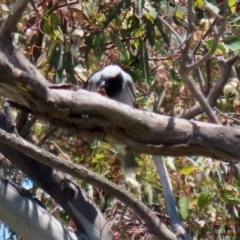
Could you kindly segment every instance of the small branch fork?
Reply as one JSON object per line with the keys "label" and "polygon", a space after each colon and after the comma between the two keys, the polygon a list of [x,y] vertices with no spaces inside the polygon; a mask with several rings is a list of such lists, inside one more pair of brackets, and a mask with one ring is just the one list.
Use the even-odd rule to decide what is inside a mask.
{"label": "small branch fork", "polygon": [[[224,0],[222,7],[222,17],[218,14],[215,15],[215,19],[209,28],[200,40],[192,52],[190,51],[191,43],[193,38],[194,30],[194,23],[195,13],[193,4],[193,0],[189,0],[188,3],[187,21],[188,19],[187,35],[185,40],[176,32],[166,20],[159,16],[159,19],[169,28],[179,41],[180,47],[182,54],[182,60],[180,66],[179,72],[181,77],[192,94],[200,104],[200,108],[206,113],[210,121],[214,123],[220,124],[211,106],[211,103],[205,98],[203,92],[205,87],[200,85],[202,92],[198,89],[190,73],[191,71],[195,71],[199,83],[203,83],[202,75],[201,71],[199,67],[204,63],[210,59],[213,55],[217,48],[219,41],[225,30],[226,22],[226,16],[227,2],[228,1]],[[211,48],[201,59],[196,62],[194,57],[204,40],[213,30],[214,40]],[[221,27],[217,30],[215,26],[220,22]],[[182,114],[181,117],[187,117],[189,118],[186,114]],[[197,114],[196,106],[194,112]],[[229,76],[229,74],[225,74],[225,76]],[[187,112],[194,110],[192,109]]]}

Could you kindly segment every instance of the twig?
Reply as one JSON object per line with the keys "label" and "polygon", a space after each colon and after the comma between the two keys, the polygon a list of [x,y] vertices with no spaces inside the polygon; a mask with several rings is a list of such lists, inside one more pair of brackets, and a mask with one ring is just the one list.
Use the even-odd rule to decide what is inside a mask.
{"label": "twig", "polygon": [[174,233],[179,237],[177,238],[185,239],[189,239],[189,237],[187,233],[183,227],[177,210],[176,202],[175,198],[173,194],[172,185],[169,177],[168,172],[161,156],[153,156],[154,161],[157,168],[160,176],[160,180],[163,187],[165,196],[167,211],[171,220],[171,223],[173,227],[174,231]]}
{"label": "twig", "polygon": [[[189,0],[188,3],[188,25],[187,34],[188,34],[186,43],[183,49],[182,50],[182,61],[181,63],[179,72],[186,85],[189,89],[192,94],[200,104],[203,109],[209,118],[212,122],[220,124],[219,120],[217,118],[208,102],[203,95],[196,86],[192,78],[189,73],[190,73],[190,71],[195,69],[199,67],[201,63],[207,60],[210,55],[206,54],[201,60],[196,63],[193,62],[192,55],[189,53],[191,41],[193,35],[194,29],[193,23],[194,15],[193,0]],[[220,33],[222,31],[219,31],[219,35]],[[213,49],[214,45],[212,48]],[[215,49],[213,52],[214,53]]]}
{"label": "twig", "polygon": [[158,113],[160,110],[160,108],[166,95],[166,89],[163,89],[163,90],[159,97],[156,110],[157,110]]}
{"label": "twig", "polygon": [[194,30],[194,21],[195,13],[194,9],[193,0],[189,0],[188,3],[187,10],[188,8],[187,15],[187,19],[188,23],[187,32],[188,35],[192,34],[192,33]]}
{"label": "twig", "polygon": [[[208,103],[212,106],[216,104],[216,99],[218,98],[222,91],[230,76],[231,70],[233,65],[237,60],[240,57],[237,55],[229,59],[224,61],[219,62],[221,74],[217,81],[217,83],[214,87],[209,94],[207,98]],[[179,115],[178,116],[178,117],[187,119],[191,119],[198,115],[202,113],[203,111],[202,107],[198,104],[196,104],[196,105],[190,108],[183,113]]]}
{"label": "twig", "polygon": [[220,124],[220,123],[213,111],[207,100],[199,90],[194,83],[193,79],[192,78],[189,74],[183,75],[182,73],[182,78],[184,79],[185,83],[194,97],[195,97],[202,107],[209,118],[211,122]]}
{"label": "twig", "polygon": [[27,136],[27,133],[28,135],[30,129],[34,124],[36,122],[37,118],[36,116],[32,116],[32,119],[26,123],[22,130],[19,134],[23,137]]}
{"label": "twig", "polygon": [[62,151],[60,147],[54,142],[53,141],[49,141],[49,143],[52,143],[57,149],[64,157],[67,161],[71,161],[70,157]]}
{"label": "twig", "polygon": [[195,74],[197,79],[202,93],[204,93],[204,87],[205,85],[201,70],[199,69],[201,68],[196,68],[194,71]]}
{"label": "twig", "polygon": [[210,92],[208,97],[207,98],[208,102],[211,103],[216,103],[216,100],[221,93],[228,80],[230,76],[231,70],[234,63],[239,59],[239,55],[236,55],[226,61],[221,60],[219,63],[220,67],[221,75],[217,81],[216,85],[213,88]]}
{"label": "twig", "polygon": [[193,22],[194,24],[194,13],[193,2],[194,1],[190,0],[188,2],[188,13],[187,17],[188,21],[187,34],[185,43],[186,44],[182,45],[181,53],[182,51],[182,61],[180,67],[180,72],[185,72],[186,68],[187,65],[190,58],[189,53],[190,46],[193,38],[194,27]]}
{"label": "twig", "polygon": [[45,141],[59,128],[55,126],[51,128],[39,141],[37,145],[37,146],[41,147],[39,146],[43,146],[41,145],[44,144]]}
{"label": "twig", "polygon": [[215,31],[215,35],[212,47],[211,48],[199,61],[193,64],[188,66],[187,69],[189,71],[193,70],[200,66],[203,63],[210,59],[216,50],[218,46],[219,40],[223,33],[225,29],[225,25],[223,28],[223,24],[218,33],[216,32]]}
{"label": "twig", "polygon": [[182,38],[180,36],[174,29],[165,19],[158,15],[159,20],[163,22],[165,26],[167,26],[176,37],[181,45],[183,42]]}
{"label": "twig", "polygon": [[214,111],[215,109],[217,111],[219,115],[224,116],[224,117],[232,120],[238,123],[240,123],[240,120],[233,117],[229,116],[226,114],[220,111],[218,108],[214,107]]}
{"label": "twig", "polygon": [[0,39],[9,39],[12,33],[16,28],[19,21],[21,17],[23,12],[29,1],[30,0],[20,0],[22,1],[17,1],[13,8],[13,9],[11,12],[11,17],[8,17],[3,24],[0,31]]}
{"label": "twig", "polygon": [[195,47],[193,51],[193,55],[195,55],[197,52],[199,48],[203,42],[203,41],[209,34],[210,33],[217,22],[218,20],[216,17],[208,29],[204,34]]}
{"label": "twig", "polygon": [[[198,62],[194,63],[191,65],[187,67],[188,72],[189,71],[194,69],[198,67],[203,63],[210,59],[216,50],[219,42],[220,37],[221,37],[225,30],[226,24],[226,17],[227,1],[225,0],[223,2],[223,8],[222,6],[223,12],[223,17],[221,22],[221,26],[217,33],[216,30],[214,30],[215,34],[215,35],[212,47],[211,48]],[[214,29],[214,27],[212,28]]]}
{"label": "twig", "polygon": [[207,81],[206,88],[204,90],[205,96],[208,96],[209,93],[211,88],[211,59],[210,59],[206,61],[206,83]]}

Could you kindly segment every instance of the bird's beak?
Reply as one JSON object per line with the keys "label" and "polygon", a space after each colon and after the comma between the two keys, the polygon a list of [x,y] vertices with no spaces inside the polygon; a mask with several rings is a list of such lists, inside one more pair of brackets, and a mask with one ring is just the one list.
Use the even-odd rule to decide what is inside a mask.
{"label": "bird's beak", "polygon": [[102,80],[100,86],[99,84],[99,89],[103,89],[104,88],[105,90],[106,85],[106,81],[104,80]]}
{"label": "bird's beak", "polygon": [[97,92],[101,94],[103,96],[107,96],[105,89],[106,85],[106,81],[104,80],[100,82],[102,83],[100,84],[98,89]]}

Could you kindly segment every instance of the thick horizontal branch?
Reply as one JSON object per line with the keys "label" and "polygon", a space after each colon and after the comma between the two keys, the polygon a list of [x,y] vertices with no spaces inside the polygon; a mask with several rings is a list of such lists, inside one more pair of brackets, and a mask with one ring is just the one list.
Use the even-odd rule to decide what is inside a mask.
{"label": "thick horizontal branch", "polygon": [[23,108],[50,121],[54,124],[67,129],[83,137],[88,137],[97,138],[113,142],[124,143],[128,145],[130,150],[137,152],[159,155],[171,155],[175,156],[186,155],[199,155],[217,158],[227,158],[240,160],[240,143],[239,138],[240,134],[240,130],[233,128],[175,118],[160,115],[131,108],[125,105],[103,97],[99,94],[90,92],[83,90],[75,90],[58,87],[50,87],[46,86],[31,75],[13,67],[6,59],[1,58],[2,53],[0,56],[0,93],[4,96],[9,98],[15,102],[15,106]]}

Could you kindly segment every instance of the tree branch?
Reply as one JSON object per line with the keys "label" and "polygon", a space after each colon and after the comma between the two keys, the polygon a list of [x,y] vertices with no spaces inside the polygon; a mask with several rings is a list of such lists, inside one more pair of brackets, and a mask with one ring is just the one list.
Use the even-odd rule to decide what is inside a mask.
{"label": "tree branch", "polygon": [[177,208],[176,201],[172,190],[172,186],[167,169],[161,156],[153,156],[153,158],[159,174],[161,183],[163,187],[165,196],[167,212],[168,212],[172,225],[175,234],[182,239],[189,239],[189,237],[186,231],[183,227],[181,222]]}
{"label": "tree branch", "polygon": [[[101,177],[89,170],[78,165],[61,159],[39,148],[19,137],[7,133],[0,128],[0,142],[8,146],[21,152],[27,156],[41,163],[50,167],[71,175],[71,176],[82,179],[96,187],[97,187],[113,195],[123,202],[131,208],[144,220],[150,231],[157,237],[163,239],[167,239],[172,240],[177,239],[174,234],[170,232],[166,226],[142,203],[138,200],[134,198],[126,191],[122,189],[120,190],[118,186],[105,179]],[[72,211],[76,210],[72,205]]]}
{"label": "tree branch", "polygon": [[[30,75],[18,69],[14,68],[6,59],[0,59],[0,93],[4,96],[9,98],[15,101],[15,106],[22,107],[38,116],[49,120],[53,125],[62,127],[80,136],[100,139],[115,143],[123,143],[128,144],[132,151],[160,155],[170,155],[174,156],[191,155],[196,155],[207,156],[215,158],[230,158],[238,160],[240,156],[237,133],[238,130],[231,128],[215,126],[207,123],[191,122],[183,119],[173,118],[139,110],[133,109],[125,105],[109,99],[105,98],[99,94],[90,92],[83,90],[76,90],[56,88],[50,88],[39,82]],[[226,66],[231,68],[230,61]],[[220,81],[216,87],[219,90]],[[221,134],[225,134],[224,139]],[[229,71],[224,72],[229,74]],[[138,132],[141,128],[141,133]]]}
{"label": "tree branch", "polygon": [[64,240],[90,239],[85,237],[77,237],[74,233],[67,230],[60,222],[29,196],[30,195],[27,191],[12,184],[5,180],[0,179],[0,215],[1,221],[4,221],[11,229],[15,231],[25,239],[41,239]]}
{"label": "tree branch", "polygon": [[0,43],[4,42],[2,41],[7,41],[11,38],[11,34],[13,33],[16,28],[18,23],[22,16],[22,14],[27,5],[29,1],[30,0],[20,0],[22,1],[17,1],[13,8],[10,15],[9,16],[4,22],[1,28],[0,33]]}
{"label": "tree branch", "polygon": [[[217,82],[213,88],[210,92],[207,98],[207,100],[211,106],[214,106],[219,96],[222,92],[224,87],[229,79],[232,67],[239,57],[239,55],[236,55],[229,59],[225,60],[219,60],[219,67],[221,74],[217,81]],[[181,114],[177,116],[183,118],[187,119],[191,119],[196,116],[202,113],[203,111],[202,107],[198,104],[196,104],[196,105],[185,111]]]}

